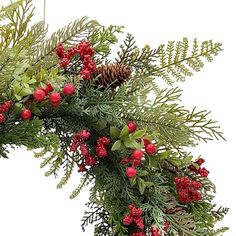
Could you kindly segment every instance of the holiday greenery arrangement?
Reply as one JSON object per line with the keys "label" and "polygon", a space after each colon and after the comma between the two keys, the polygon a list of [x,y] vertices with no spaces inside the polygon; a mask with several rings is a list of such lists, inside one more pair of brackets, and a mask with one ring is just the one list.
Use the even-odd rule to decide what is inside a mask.
{"label": "holiday greenery arrangement", "polygon": [[[216,122],[210,119],[208,111],[187,110],[180,104],[181,90],[174,86],[175,81],[183,81],[204,66],[204,60],[211,61],[222,49],[221,44],[210,41],[199,42],[195,39],[191,44],[186,37],[181,41],[170,41],[154,50],[146,45],[141,50],[137,47],[133,36],[128,33],[114,60],[110,57],[112,45],[117,43],[117,34],[122,33],[123,27],[115,26],[104,27],[86,17],[78,20],[47,37],[47,26],[42,22],[29,26],[33,13],[32,0],[21,0],[1,9],[0,16],[0,157],[7,158],[9,149],[22,146],[35,151],[35,157],[43,159],[41,167],[49,167],[46,176],[64,174],[56,187],[62,188],[68,181],[74,171],[78,171],[79,184],[70,197],[75,198],[84,186],[91,184],[90,197],[87,205],[89,209],[82,220],[83,231],[90,222],[95,225],[94,235],[145,236],[159,236],[163,235],[180,236],[209,236],[218,235],[226,231],[226,227],[215,229],[214,224],[222,219],[229,209],[215,206],[212,202],[215,192],[215,186],[208,177],[209,172],[203,165],[205,161],[202,157],[195,158],[187,151],[186,147],[194,147],[201,141],[224,138]],[[165,90],[159,86],[157,78],[162,78],[167,84]]]}

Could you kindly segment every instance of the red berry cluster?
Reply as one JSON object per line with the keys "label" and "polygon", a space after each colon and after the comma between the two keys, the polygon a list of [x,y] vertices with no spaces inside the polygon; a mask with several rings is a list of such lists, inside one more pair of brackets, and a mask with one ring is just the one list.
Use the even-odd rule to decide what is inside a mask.
{"label": "red berry cluster", "polygon": [[12,106],[12,101],[8,100],[10,101],[6,101],[0,105],[0,124],[5,122],[5,117],[3,113],[5,113],[9,111]]}
{"label": "red berry cluster", "polygon": [[189,169],[197,174],[198,174],[202,177],[208,177],[209,173],[209,172],[204,166],[202,169],[201,165],[206,161],[202,158],[199,158],[195,163],[199,165],[199,166],[198,170],[195,166],[191,165],[190,164]]}
{"label": "red berry cluster", "polygon": [[95,166],[93,165],[97,164],[97,160],[98,158],[102,158],[107,156],[107,151],[105,147],[110,143],[110,139],[106,137],[99,137],[97,141],[97,145],[95,149],[96,153],[97,156],[93,156],[89,151],[85,143],[86,140],[91,136],[90,132],[86,131],[87,130],[82,130],[73,136],[72,143],[70,147],[70,151],[75,152],[76,152],[79,147],[80,149],[80,150],[82,158],[82,161],[79,165],[78,163],[79,171],[79,172],[83,172],[86,171],[86,166]]}
{"label": "red berry cluster", "polygon": [[[153,226],[150,231],[150,236],[162,236],[163,235],[161,230],[159,229],[155,229]],[[167,221],[164,222],[163,231],[166,232],[167,232],[169,228],[170,223]]]}
{"label": "red berry cluster", "polygon": [[77,46],[69,48],[66,54],[63,44],[58,44],[56,48],[56,53],[60,59],[59,64],[62,68],[67,69],[67,68],[70,63],[70,59],[76,55],[77,54],[79,54],[83,64],[82,67],[80,74],[83,79],[88,80],[91,78],[91,74],[95,72],[96,68],[96,63],[92,58],[95,52],[94,48],[92,47],[88,41],[82,40]]}
{"label": "red berry cluster", "polygon": [[82,172],[86,171],[86,166],[94,166],[97,162],[96,158],[91,154],[89,152],[85,143],[84,142],[91,136],[90,132],[86,131],[87,130],[82,130],[74,135],[72,141],[72,143],[70,147],[70,150],[73,152],[77,151],[77,150],[79,146],[82,158],[82,161],[79,165],[78,163],[79,170],[77,171]]}
{"label": "red berry cluster", "polygon": [[101,158],[107,157],[108,153],[107,154],[106,146],[110,144],[110,139],[106,137],[99,137],[97,141],[96,147],[95,150],[98,157]]}
{"label": "red berry cluster", "polygon": [[[123,219],[123,224],[129,226],[127,225],[131,225],[133,223],[137,226],[139,230],[143,230],[145,226],[144,223],[144,219],[140,216],[144,213],[143,212],[140,208],[138,208],[133,204],[132,204],[128,206],[130,213],[124,216]],[[134,235],[136,234],[131,234]]]}
{"label": "red berry cluster", "polygon": [[78,147],[88,139],[89,139],[90,135],[91,136],[90,132],[85,130],[81,130],[81,131],[75,134],[72,139],[72,143],[70,147],[70,151],[74,152],[77,151]]}
{"label": "red berry cluster", "polygon": [[181,178],[175,178],[174,180],[176,184],[177,191],[179,200],[179,202],[184,203],[189,203],[194,201],[198,201],[202,200],[202,196],[198,191],[202,188],[202,184],[200,182],[193,180],[188,177],[183,177]]}

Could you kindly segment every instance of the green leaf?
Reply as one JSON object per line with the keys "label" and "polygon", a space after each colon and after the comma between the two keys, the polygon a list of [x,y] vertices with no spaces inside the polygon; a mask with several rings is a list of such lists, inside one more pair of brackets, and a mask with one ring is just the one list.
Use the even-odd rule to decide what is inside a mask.
{"label": "green leaf", "polygon": [[126,124],[121,131],[120,134],[119,138],[120,137],[122,139],[124,139],[127,135],[128,137],[129,131],[128,127]]}
{"label": "green leaf", "polygon": [[111,149],[112,151],[119,150],[121,148],[122,144],[120,140],[117,140],[113,145]]}
{"label": "green leaf", "polygon": [[141,138],[145,135],[146,131],[147,130],[140,130],[136,131],[136,132],[132,134],[132,138],[136,139],[140,139]]}
{"label": "green leaf", "polygon": [[136,185],[137,181],[137,180],[136,176],[135,178],[130,178],[129,180],[132,187]]}
{"label": "green leaf", "polygon": [[121,132],[120,129],[119,129],[116,127],[111,127],[110,130],[110,136],[112,140],[117,140],[118,139]]}
{"label": "green leaf", "polygon": [[172,151],[168,150],[164,152],[163,152],[159,154],[158,153],[158,158],[161,160],[167,159],[169,156],[171,152]]}
{"label": "green leaf", "polygon": [[124,144],[127,148],[136,149],[141,149],[141,145],[134,140],[130,139],[131,138],[127,138],[124,140]]}
{"label": "green leaf", "polygon": [[140,193],[143,195],[146,187],[145,182],[143,179],[139,178],[138,179],[138,184]]}
{"label": "green leaf", "polygon": [[33,91],[31,91],[33,90],[29,88],[25,88],[23,89],[22,89],[20,93],[18,95],[22,97],[29,95],[31,95]]}
{"label": "green leaf", "polygon": [[181,166],[181,160],[180,159],[176,157],[171,157],[173,158],[169,158],[168,161],[173,165],[177,167]]}
{"label": "green leaf", "polygon": [[16,94],[15,93],[15,98],[19,101],[20,101],[22,97]]}
{"label": "green leaf", "polygon": [[180,161],[182,161],[182,164],[186,165],[191,163],[191,162],[193,158],[193,156],[190,156],[186,157]]}
{"label": "green leaf", "polygon": [[145,182],[145,186],[148,187],[154,186],[154,183],[152,182]]}
{"label": "green leaf", "polygon": [[29,64],[25,63],[17,63],[16,66],[16,68],[14,72],[15,75],[19,75],[24,73],[25,71],[29,66]]}
{"label": "green leaf", "polygon": [[149,167],[153,167],[156,168],[158,164],[158,158],[157,157],[153,155],[149,155],[148,158],[149,163]]}
{"label": "green leaf", "polygon": [[148,175],[150,173],[148,171],[144,170],[140,171],[138,173],[139,176],[143,177]]}

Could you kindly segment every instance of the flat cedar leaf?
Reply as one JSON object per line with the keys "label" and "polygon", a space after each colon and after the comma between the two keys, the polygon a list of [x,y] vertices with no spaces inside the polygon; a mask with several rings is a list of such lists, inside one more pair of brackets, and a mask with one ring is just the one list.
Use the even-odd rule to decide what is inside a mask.
{"label": "flat cedar leaf", "polygon": [[111,127],[110,130],[110,136],[112,140],[117,140],[119,137],[121,131],[119,131],[121,130],[116,127]]}
{"label": "flat cedar leaf", "polygon": [[113,145],[111,149],[112,151],[119,150],[121,148],[122,144],[120,140],[117,140]]}
{"label": "flat cedar leaf", "polygon": [[168,151],[163,152],[158,155],[158,158],[161,160],[167,159],[169,156],[171,152],[170,150],[166,150]]}
{"label": "flat cedar leaf", "polygon": [[139,139],[143,137],[146,132],[146,130],[140,130],[136,131],[136,132],[132,134],[132,138],[135,139]]}
{"label": "flat cedar leaf", "polygon": [[143,195],[146,187],[145,182],[143,179],[139,178],[138,179],[138,184],[140,193]]}
{"label": "flat cedar leaf", "polygon": [[124,139],[124,137],[128,136],[129,132],[128,126],[126,124],[121,131],[120,134],[119,138],[120,137],[122,139]]}

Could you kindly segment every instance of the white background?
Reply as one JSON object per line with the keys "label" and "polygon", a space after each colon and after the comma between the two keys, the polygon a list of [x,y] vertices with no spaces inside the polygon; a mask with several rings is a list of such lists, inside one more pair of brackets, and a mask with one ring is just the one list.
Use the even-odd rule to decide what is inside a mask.
{"label": "white background", "polygon": [[[218,193],[216,199],[217,204],[230,207],[230,212],[223,223],[232,229],[224,235],[236,236],[236,227],[234,223],[236,218],[235,183],[235,147],[236,143],[235,134],[235,82],[236,46],[235,25],[236,19],[234,1],[226,0],[200,0],[196,1],[184,0],[170,0],[160,1],[156,0],[142,1],[131,1],[123,0],[115,1],[101,0],[97,1],[93,0],[80,1],[76,0],[47,0],[47,8],[46,21],[50,24],[48,28],[51,32],[77,18],[87,15],[105,25],[111,24],[126,25],[126,31],[132,33],[140,46],[147,43],[154,47],[169,40],[180,40],[184,35],[192,39],[196,37],[200,40],[213,39],[224,44],[224,50],[215,60],[212,64],[207,64],[203,71],[190,78],[181,86],[184,90],[183,103],[190,108],[196,105],[200,109],[211,110],[213,119],[217,119],[224,131],[227,142],[216,141],[201,145],[194,150],[196,156],[200,154],[207,160],[206,165],[211,171],[210,176],[217,185]],[[0,159],[0,236],[43,236],[53,235],[64,236],[92,235],[92,227],[83,234],[80,228],[80,220],[85,209],[84,204],[88,197],[88,190],[83,191],[79,198],[75,200],[68,200],[69,193],[79,182],[80,175],[76,173],[67,187],[63,190],[56,190],[57,179],[43,177],[43,171],[39,169],[39,160],[34,159],[32,153],[26,152],[23,148],[11,153],[9,160]],[[42,20],[43,0],[35,1],[36,11],[35,20]],[[0,0],[0,5],[8,3],[8,0]]]}

